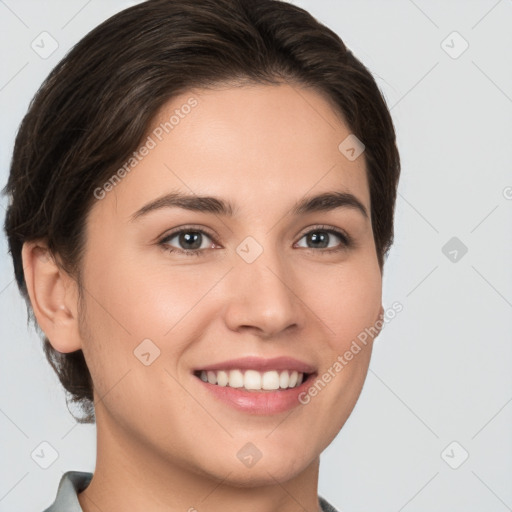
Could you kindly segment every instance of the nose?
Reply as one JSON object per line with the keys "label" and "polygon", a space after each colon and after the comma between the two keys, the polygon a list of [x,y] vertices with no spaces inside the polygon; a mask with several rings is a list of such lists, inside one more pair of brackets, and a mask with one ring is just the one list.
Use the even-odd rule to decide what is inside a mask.
{"label": "nose", "polygon": [[291,267],[277,251],[267,248],[251,263],[241,258],[236,263],[235,267],[229,274],[229,282],[228,303],[225,310],[225,321],[228,328],[236,332],[251,331],[262,339],[272,338],[287,330],[291,331],[301,326],[305,318],[302,302],[294,289],[298,287],[298,282]]}

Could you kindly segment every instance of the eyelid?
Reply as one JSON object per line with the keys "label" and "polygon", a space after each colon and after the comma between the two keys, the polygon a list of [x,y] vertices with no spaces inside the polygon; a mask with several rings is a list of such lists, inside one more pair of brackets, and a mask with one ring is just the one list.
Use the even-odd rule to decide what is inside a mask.
{"label": "eyelid", "polygon": [[353,241],[352,237],[343,229],[338,227],[324,224],[318,224],[320,225],[315,225],[307,227],[304,231],[301,232],[299,239],[311,232],[316,230],[320,231],[324,231],[333,232],[339,236],[344,237],[347,244]]}

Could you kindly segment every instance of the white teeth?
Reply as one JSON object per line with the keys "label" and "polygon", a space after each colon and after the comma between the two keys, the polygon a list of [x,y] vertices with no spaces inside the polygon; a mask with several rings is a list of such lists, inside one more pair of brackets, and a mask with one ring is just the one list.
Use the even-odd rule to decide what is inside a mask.
{"label": "white teeth", "polygon": [[259,372],[255,370],[248,370],[244,371],[236,369],[225,371],[221,370],[217,371],[207,370],[209,371],[201,371],[200,376],[201,380],[208,383],[225,387],[226,386],[237,388],[244,388],[248,390],[272,390],[293,388],[298,386],[303,382],[304,374],[301,372],[285,370],[281,371],[274,370],[263,372]]}
{"label": "white teeth", "polygon": [[244,387],[247,389],[254,389],[256,390],[261,389],[261,376],[259,372],[254,370],[247,370],[244,375]]}
{"label": "white teeth", "polygon": [[229,379],[228,384],[230,387],[239,388],[244,386],[244,377],[241,371],[239,370],[231,370],[229,373]]}
{"label": "white teeth", "polygon": [[223,371],[218,371],[217,374],[217,384],[220,386],[227,386],[229,382],[229,378],[227,372]]}
{"label": "white teeth", "polygon": [[262,389],[267,390],[272,390],[279,389],[280,385],[280,380],[279,375],[277,371],[270,371],[264,373],[262,377]]}
{"label": "white teeth", "polygon": [[280,388],[287,388],[289,384],[289,374],[287,370],[286,370],[282,372],[281,373],[279,377],[279,384]]}

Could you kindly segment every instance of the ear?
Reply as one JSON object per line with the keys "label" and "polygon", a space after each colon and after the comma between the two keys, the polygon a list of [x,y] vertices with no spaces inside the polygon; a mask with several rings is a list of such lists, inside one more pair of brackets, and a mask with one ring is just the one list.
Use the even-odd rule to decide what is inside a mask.
{"label": "ear", "polygon": [[59,267],[46,245],[40,241],[32,241],[23,243],[22,252],[22,259],[26,284],[32,307],[38,324],[49,340],[53,348],[59,352],[65,353],[73,352],[81,348],[81,338],[79,334],[78,317],[78,287],[75,280]]}

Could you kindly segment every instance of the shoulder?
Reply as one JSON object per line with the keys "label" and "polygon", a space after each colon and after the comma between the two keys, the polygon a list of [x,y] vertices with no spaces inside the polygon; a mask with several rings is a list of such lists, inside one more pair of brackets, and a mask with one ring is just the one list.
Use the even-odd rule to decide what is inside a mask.
{"label": "shoulder", "polygon": [[61,476],[54,502],[42,512],[82,512],[77,495],[88,486],[94,473],[79,471],[68,471]]}

